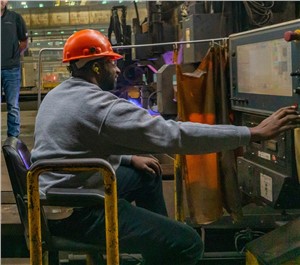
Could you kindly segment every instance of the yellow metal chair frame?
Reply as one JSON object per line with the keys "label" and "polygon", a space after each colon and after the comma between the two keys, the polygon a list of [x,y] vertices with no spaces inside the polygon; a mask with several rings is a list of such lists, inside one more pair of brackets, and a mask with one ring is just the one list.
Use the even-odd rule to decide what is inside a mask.
{"label": "yellow metal chair frame", "polygon": [[32,164],[27,174],[28,209],[29,236],[30,258],[30,265],[42,265],[43,260],[42,253],[42,244],[40,211],[39,178],[40,174],[47,172],[59,172],[66,171],[70,172],[79,171],[98,171],[104,176],[105,199],[104,201],[105,207],[106,237],[106,253],[107,265],[119,265],[119,254],[118,231],[117,202],[117,198],[116,179],[114,170],[108,162],[102,159],[68,159],[58,160],[51,159],[38,161]]}

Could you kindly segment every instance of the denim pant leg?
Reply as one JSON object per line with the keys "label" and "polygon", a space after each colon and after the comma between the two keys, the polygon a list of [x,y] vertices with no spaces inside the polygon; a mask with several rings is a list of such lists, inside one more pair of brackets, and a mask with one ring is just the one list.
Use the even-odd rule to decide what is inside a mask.
{"label": "denim pant leg", "polygon": [[159,214],[157,214],[140,207],[136,207],[124,200],[119,200],[118,205],[119,231],[120,251],[124,253],[141,253],[145,260],[147,265],[196,265],[202,257],[203,251],[203,243],[198,233],[192,227]]}
{"label": "denim pant leg", "polygon": [[[185,224],[178,222],[167,217],[133,205],[124,199],[118,200],[119,242],[119,248],[121,253],[140,253],[145,259],[147,265],[196,265],[200,259],[203,253],[203,244],[199,235],[193,228]],[[72,238],[83,242],[97,244],[105,247],[105,226],[104,209],[100,207],[76,209],[70,217],[59,221],[49,221],[50,228],[53,234]]]}
{"label": "denim pant leg", "polygon": [[7,69],[1,70],[1,82],[3,90],[4,91],[7,105],[7,136],[11,136],[18,137],[20,133],[20,116],[19,99],[20,85],[21,79],[20,68]]}
{"label": "denim pant leg", "polygon": [[[147,265],[196,265],[203,254],[203,244],[199,235],[193,228],[187,225],[171,219],[166,216],[166,209],[162,193],[162,184],[161,177],[156,177],[145,175],[131,167],[125,167],[121,166],[116,172],[117,177],[118,195],[119,246],[121,253],[141,253],[145,259]],[[104,209],[100,207],[94,207],[83,209],[76,209],[70,217],[60,221],[54,221],[50,222],[50,228],[54,234],[70,237],[86,242],[105,245],[105,226]],[[131,201],[135,201],[137,206],[130,203]]]}
{"label": "denim pant leg", "polygon": [[[200,237],[194,229],[186,225],[168,218],[162,189],[162,180],[161,176],[151,176],[135,169],[129,166],[120,166],[116,171],[118,191],[119,202],[119,230],[120,248],[122,252],[137,253],[141,253],[146,260],[146,265],[189,265],[196,264],[202,255],[203,251],[203,245]],[[135,201],[137,207],[121,199],[124,199],[129,202]]]}
{"label": "denim pant leg", "polygon": [[154,176],[144,172],[145,171],[140,171],[130,166],[119,166],[116,172],[117,180],[117,187],[118,197],[126,200],[130,202],[134,202],[138,206],[162,215],[167,216],[167,211],[165,201],[163,196],[162,181],[162,176]]}

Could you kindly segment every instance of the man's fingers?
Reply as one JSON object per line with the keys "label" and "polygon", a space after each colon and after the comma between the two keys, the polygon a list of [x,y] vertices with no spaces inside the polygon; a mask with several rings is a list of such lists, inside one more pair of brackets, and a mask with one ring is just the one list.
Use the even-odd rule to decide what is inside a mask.
{"label": "man's fingers", "polygon": [[288,106],[290,107],[285,107],[280,109],[274,113],[275,118],[277,115],[279,119],[281,119],[285,117],[286,116],[293,114],[297,116],[298,115],[300,114],[297,111],[297,110],[296,106]]}
{"label": "man's fingers", "polygon": [[287,124],[291,123],[292,124],[296,124],[300,122],[300,115],[296,114],[290,114],[288,115],[287,115],[280,120],[282,124]]}
{"label": "man's fingers", "polygon": [[151,163],[148,165],[151,170],[155,172],[152,172],[158,175],[162,174],[161,173],[161,169],[160,165],[158,161],[154,161],[156,162]]}

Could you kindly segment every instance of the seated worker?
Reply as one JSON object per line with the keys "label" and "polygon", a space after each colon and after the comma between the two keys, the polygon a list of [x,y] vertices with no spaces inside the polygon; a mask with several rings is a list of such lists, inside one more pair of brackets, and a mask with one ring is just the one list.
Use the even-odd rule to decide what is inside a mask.
{"label": "seated worker", "polygon": [[[141,253],[147,265],[195,265],[200,260],[203,252],[203,246],[200,236],[192,227],[168,218],[163,196],[160,166],[157,159],[139,156],[139,154],[170,153],[177,154],[197,154],[222,151],[249,144],[250,141],[268,139],[284,131],[295,127],[294,123],[300,120],[299,114],[294,107],[286,107],[279,110],[253,128],[227,125],[214,125],[166,120],[161,117],[152,117],[147,110],[140,108],[126,100],[117,97],[109,91],[115,88],[117,78],[121,71],[114,61],[123,57],[114,52],[107,38],[96,30],[81,30],[69,37],[65,44],[63,52],[63,62],[69,62],[70,77],[48,93],[41,104],[36,118],[34,147],[32,151],[32,161],[53,158],[89,158],[98,157],[108,160],[116,170],[118,198],[119,242],[120,251],[124,253]],[[62,235],[90,243],[105,244],[105,232],[104,209],[97,207],[75,209],[59,220],[49,220],[50,228],[54,234]],[[48,188],[60,182],[73,187],[92,186],[97,185],[98,175],[88,173],[77,175],[52,174],[43,174],[40,178],[40,190],[43,194]]]}

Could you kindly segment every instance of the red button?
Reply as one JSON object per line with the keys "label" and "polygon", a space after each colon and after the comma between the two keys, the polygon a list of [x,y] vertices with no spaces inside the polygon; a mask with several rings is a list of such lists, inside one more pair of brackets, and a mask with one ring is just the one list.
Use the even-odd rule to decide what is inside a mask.
{"label": "red button", "polygon": [[289,42],[290,41],[296,40],[300,40],[300,35],[298,30],[294,31],[296,32],[290,31],[288,31],[284,33],[284,39]]}

